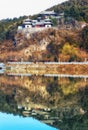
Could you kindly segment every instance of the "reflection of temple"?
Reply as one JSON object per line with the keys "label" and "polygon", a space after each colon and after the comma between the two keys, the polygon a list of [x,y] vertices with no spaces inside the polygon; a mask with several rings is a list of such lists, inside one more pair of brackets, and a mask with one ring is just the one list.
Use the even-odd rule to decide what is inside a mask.
{"label": "reflection of temple", "polygon": [[[63,78],[53,77],[44,77],[38,76],[40,77],[33,76],[29,77],[23,76],[25,77],[13,76],[7,76],[4,75],[0,76],[0,111],[17,114],[24,116],[31,116],[38,119],[45,123],[52,125],[56,127],[60,127],[57,125],[65,120],[70,119],[76,116],[81,116],[81,117],[85,115],[87,111],[87,104],[86,100],[88,99],[88,95],[84,93],[88,92],[87,88],[88,84],[88,80],[87,79],[84,83],[84,79]],[[84,106],[83,104],[84,101]]]}

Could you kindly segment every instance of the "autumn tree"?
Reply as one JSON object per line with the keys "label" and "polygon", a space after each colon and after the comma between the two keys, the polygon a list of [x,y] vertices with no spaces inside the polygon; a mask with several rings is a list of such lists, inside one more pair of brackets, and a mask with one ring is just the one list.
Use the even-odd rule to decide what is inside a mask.
{"label": "autumn tree", "polygon": [[72,61],[77,60],[77,52],[76,48],[72,45],[68,44],[70,43],[65,43],[62,49],[62,54],[67,55],[71,56],[70,57],[69,61]]}
{"label": "autumn tree", "polygon": [[82,40],[80,47],[82,47],[88,51],[88,26],[87,26],[82,30],[81,34]]}

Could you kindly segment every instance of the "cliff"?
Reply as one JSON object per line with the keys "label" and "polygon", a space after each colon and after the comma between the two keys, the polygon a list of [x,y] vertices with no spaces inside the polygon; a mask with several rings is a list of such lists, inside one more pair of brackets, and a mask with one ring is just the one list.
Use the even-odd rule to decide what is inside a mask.
{"label": "cliff", "polygon": [[80,44],[82,43],[82,37],[80,36],[81,30],[74,30],[60,29],[58,27],[56,28],[49,28],[42,30],[41,30],[37,32],[30,32],[30,29],[24,29],[20,31],[19,30],[15,36],[15,39],[16,45],[14,45],[14,41],[10,40],[6,40],[2,43],[0,45],[0,60],[1,62],[14,61],[33,61],[31,62],[38,61],[82,61],[87,60],[88,56],[87,52],[83,49],[80,48]]}

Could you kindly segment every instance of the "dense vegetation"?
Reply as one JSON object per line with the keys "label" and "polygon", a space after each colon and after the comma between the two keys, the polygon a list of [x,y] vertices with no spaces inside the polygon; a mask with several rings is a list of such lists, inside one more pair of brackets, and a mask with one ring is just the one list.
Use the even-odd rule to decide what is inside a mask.
{"label": "dense vegetation", "polygon": [[0,41],[6,40],[13,39],[14,35],[16,34],[16,32],[18,25],[20,25],[22,21],[26,16],[24,16],[22,17],[10,19],[6,18],[8,19],[4,19],[0,21]]}
{"label": "dense vegetation", "polygon": [[81,47],[82,47],[88,51],[88,26],[86,26],[82,31],[81,35],[82,39]]}
{"label": "dense vegetation", "polygon": [[[10,19],[5,19],[0,21],[0,48],[1,50],[0,51],[2,55],[0,58],[0,61],[7,61],[11,59],[17,59],[18,61],[23,57],[24,57],[23,60],[26,61],[36,61],[36,59],[39,61],[56,61],[54,62],[63,61],[83,61],[88,59],[88,50],[88,25],[82,29],[78,28],[72,26],[71,21],[69,24],[72,28],[68,30],[65,26],[65,24],[63,25],[63,29],[57,29],[56,30],[52,28],[44,32],[38,33],[40,32],[31,35],[30,39],[31,40],[27,39],[27,34],[24,34],[25,36],[24,35],[23,37],[23,33],[18,34],[17,31],[17,27],[22,24],[23,20],[24,19],[28,17],[26,16],[24,16],[22,17]],[[55,12],[59,13],[64,12],[65,16],[65,18],[71,18],[73,17],[77,22],[77,26],[79,23],[81,28],[81,22],[78,22],[77,20],[81,21],[85,21],[88,22],[88,1],[86,0],[70,0],[58,5],[57,5],[53,7],[50,9],[48,10],[55,10]],[[30,49],[31,47],[33,51],[33,49],[31,45],[32,44],[36,47],[40,44],[42,43],[43,46],[46,46],[44,51],[41,50],[40,45],[39,47],[40,52],[38,52],[35,48],[35,51],[31,52]],[[30,50],[31,55],[27,56],[25,53],[25,51],[27,48],[29,52]],[[54,27],[56,24],[57,28],[58,28],[56,19],[52,19]],[[30,18],[34,19],[38,17],[38,15],[35,15]],[[43,38],[45,42],[48,42],[47,46],[43,44]],[[15,51],[12,53],[7,53],[9,52],[13,51],[11,50]],[[18,54],[18,50],[19,52],[19,57]],[[41,59],[40,57],[41,54]],[[15,36],[15,40],[14,38]]]}
{"label": "dense vegetation", "polygon": [[67,1],[61,4],[54,6],[48,10],[52,10],[52,8],[55,12],[59,13],[64,12],[65,13],[65,17],[69,17],[68,16],[75,18],[75,19],[80,21],[84,21],[88,22],[88,1],[86,0],[71,0]]}
{"label": "dense vegetation", "polygon": [[[72,17],[78,20],[83,21],[83,20],[87,22],[88,22],[88,1],[86,0],[71,0],[67,1],[61,4],[55,6],[49,9],[50,10],[54,9],[54,11],[58,13],[63,12],[65,13],[65,17]],[[0,41],[4,39],[9,39],[9,38],[11,39],[16,32],[17,27],[20,23],[21,25],[22,20],[27,17],[25,16],[17,18],[9,19],[8,18],[0,21]],[[56,22],[54,19],[54,23],[56,24]]]}
{"label": "dense vegetation", "polygon": [[[70,0],[68,1],[67,1],[61,4],[55,6],[49,9],[49,10],[53,10],[58,13],[63,12],[65,13],[65,17],[69,17],[67,16],[75,18],[77,20],[84,21],[88,22],[88,1],[86,0]],[[23,19],[27,17],[25,16],[17,18],[9,19],[8,18],[0,21],[0,41],[7,39],[9,39],[13,38],[13,37],[16,32],[17,26],[20,25]],[[57,24],[54,18],[53,20],[55,25]],[[35,18],[38,16],[36,15],[35,17],[35,15],[31,17]]]}

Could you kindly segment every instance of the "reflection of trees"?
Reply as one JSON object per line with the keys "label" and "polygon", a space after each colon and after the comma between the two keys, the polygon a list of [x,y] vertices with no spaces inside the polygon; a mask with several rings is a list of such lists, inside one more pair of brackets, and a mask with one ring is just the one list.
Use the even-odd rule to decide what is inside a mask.
{"label": "reflection of trees", "polygon": [[46,88],[49,93],[51,96],[56,92],[58,91],[58,84],[55,80],[55,82],[53,81],[48,83]]}
{"label": "reflection of trees", "polygon": [[[18,107],[20,104],[23,108],[27,107],[26,108],[30,107],[31,108],[51,108],[51,110],[49,113],[49,117],[52,118],[57,117],[57,119],[55,119],[54,126],[61,129],[62,130],[81,130],[82,126],[84,129],[82,130],[86,130],[88,122],[87,118],[88,114],[88,89],[87,87],[88,81],[84,82],[84,80],[82,79],[65,78],[49,77],[39,77],[34,76],[30,77],[1,77],[0,82],[1,82],[0,87],[0,111],[16,114],[22,114],[23,109],[19,110],[18,111]],[[44,115],[39,114],[41,115],[37,115],[36,118],[43,121]],[[84,110],[84,113],[80,113],[82,112],[79,110]]]}
{"label": "reflection of trees", "polygon": [[77,115],[71,118],[67,119],[65,119],[64,117],[63,122],[57,122],[55,125],[58,127],[56,128],[60,128],[60,130],[87,130],[88,128],[88,113],[84,115]]}
{"label": "reflection of trees", "polygon": [[[75,103],[77,104],[69,106],[68,102],[66,106],[66,103],[63,108],[62,108],[60,112],[62,111],[62,116],[63,114],[62,119],[62,121],[57,121],[55,124],[56,127],[61,129],[62,130],[86,130],[88,129],[88,88],[87,86],[84,88],[79,89],[79,90],[76,94],[72,96],[71,94],[69,98],[70,103],[72,100],[72,105],[74,101],[73,99],[77,100],[76,101]],[[67,107],[69,110],[69,112],[66,108],[67,105]],[[66,98],[69,96],[65,96]]]}
{"label": "reflection of trees", "polygon": [[87,80],[85,83],[83,79],[66,78],[50,77],[38,77],[34,76],[30,77],[18,77],[14,76],[16,77],[0,77],[0,81],[3,86],[8,86],[6,87],[1,87],[0,89],[11,93],[12,90],[13,92],[13,86],[15,86],[19,91],[19,88],[21,92],[18,91],[16,96],[18,101],[21,102],[19,101],[25,102],[25,98],[29,98],[32,102],[45,104],[49,106],[49,105],[52,106],[54,105],[59,107],[60,103],[64,104],[66,99],[67,103],[68,102],[70,97],[71,101],[72,100],[71,104],[72,103],[75,101],[73,100],[78,101],[74,99],[77,92],[78,94],[80,87],[83,88],[88,84]]}
{"label": "reflection of trees", "polygon": [[85,82],[84,79],[78,79],[74,78],[76,79],[72,78],[68,78],[70,79],[64,78],[63,78],[59,80],[63,80],[58,83],[62,86],[61,87],[62,93],[65,95],[76,94],[79,90],[81,88],[85,88],[88,83],[88,81]]}
{"label": "reflection of trees", "polygon": [[83,107],[84,110],[88,112],[88,86],[85,87],[87,88],[79,90],[78,95],[79,100],[79,104]]}
{"label": "reflection of trees", "polygon": [[16,115],[20,112],[17,111],[17,104],[14,98],[14,94],[13,93],[10,95],[6,94],[1,91],[0,92],[0,111],[8,113],[14,113],[12,114]]}

